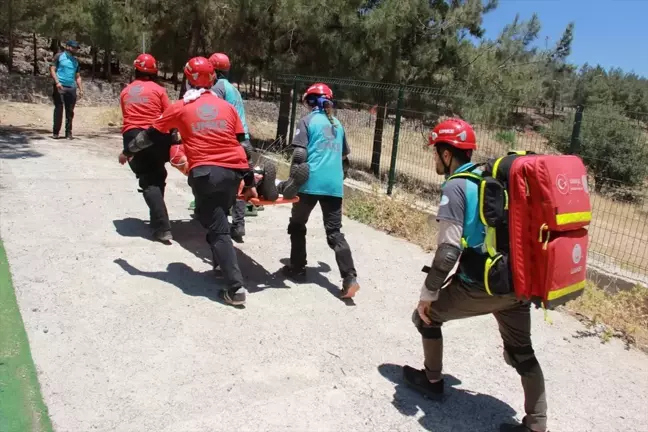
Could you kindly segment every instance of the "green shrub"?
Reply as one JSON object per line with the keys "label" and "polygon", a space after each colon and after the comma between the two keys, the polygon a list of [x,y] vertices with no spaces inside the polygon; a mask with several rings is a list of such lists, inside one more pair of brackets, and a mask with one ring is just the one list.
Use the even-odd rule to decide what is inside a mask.
{"label": "green shrub", "polygon": [[[646,136],[636,122],[629,119],[617,108],[612,106],[598,106],[584,111],[581,126],[579,155],[588,167],[595,180],[595,188],[596,192],[611,191],[620,188],[636,188],[643,185],[646,176],[648,172],[648,144]],[[550,143],[560,152],[569,153],[570,149],[573,124],[573,116],[563,120],[556,120],[544,129],[543,133]]]}
{"label": "green shrub", "polygon": [[498,141],[507,145],[510,150],[515,148],[516,138],[516,134],[514,130],[502,130],[497,132],[495,137]]}

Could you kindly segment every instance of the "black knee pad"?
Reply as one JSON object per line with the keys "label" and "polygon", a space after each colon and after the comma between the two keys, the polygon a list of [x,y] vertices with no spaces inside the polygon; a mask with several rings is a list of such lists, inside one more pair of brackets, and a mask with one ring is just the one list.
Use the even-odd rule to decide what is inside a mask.
{"label": "black knee pad", "polygon": [[330,247],[334,249],[338,246],[342,244],[345,244],[345,235],[340,232],[335,232],[333,233],[327,234],[327,242],[329,246]]}
{"label": "black knee pad", "polygon": [[276,170],[276,166],[273,162],[265,161],[262,170],[263,178],[257,186],[258,195],[268,201],[276,201],[279,194],[275,183],[277,168]]}
{"label": "black knee pad", "polygon": [[307,230],[306,225],[293,223],[291,221],[288,226],[287,232],[291,235],[301,235],[305,236],[307,232]]}
{"label": "black knee pad", "polygon": [[414,310],[412,317],[412,321],[419,332],[424,339],[442,339],[442,331],[441,329],[442,323],[436,322],[433,321],[431,325],[428,325],[423,322],[418,313],[418,310]]}
{"label": "black knee pad", "polygon": [[539,364],[536,357],[533,349],[531,345],[516,347],[510,345],[504,344],[504,349],[503,353],[506,363],[515,368],[520,376],[526,376]]}

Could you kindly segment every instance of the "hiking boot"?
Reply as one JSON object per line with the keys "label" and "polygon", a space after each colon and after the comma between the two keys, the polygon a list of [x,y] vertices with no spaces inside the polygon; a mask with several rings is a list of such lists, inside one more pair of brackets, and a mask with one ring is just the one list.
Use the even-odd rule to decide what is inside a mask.
{"label": "hiking boot", "polygon": [[159,241],[164,243],[168,243],[169,242],[173,239],[171,231],[167,230],[161,230],[159,231],[155,231],[153,235],[154,238]]}
{"label": "hiking boot", "polygon": [[56,140],[60,139],[60,137],[58,133],[53,133],[52,135],[52,139]]}
{"label": "hiking boot", "polygon": [[260,205],[261,206],[255,206],[256,209],[259,213],[259,211],[263,211],[265,210],[264,206]]}
{"label": "hiking boot", "polygon": [[354,276],[348,276],[344,278],[342,291],[340,297],[344,299],[349,299],[354,297],[357,292],[360,288],[359,284]]}
{"label": "hiking boot", "polygon": [[424,370],[418,370],[406,365],[403,368],[403,377],[406,384],[411,388],[429,399],[442,402],[444,393],[444,382],[443,380],[433,383],[429,381]]}
{"label": "hiking boot", "polygon": [[236,227],[232,226],[230,230],[230,235],[233,241],[237,243],[244,243],[243,237],[245,236],[245,228],[243,227]]}
{"label": "hiking boot", "polygon": [[290,265],[285,265],[281,270],[285,277],[292,280],[301,282],[306,279],[306,271],[305,267],[294,267]]}
{"label": "hiking boot", "polygon": [[72,140],[74,139],[72,133],[70,132],[71,133],[66,133],[65,138],[65,139]]}
{"label": "hiking boot", "polygon": [[223,300],[228,304],[235,306],[240,306],[245,304],[246,300],[246,290],[242,287],[238,288],[234,288],[225,290],[222,291]]}
{"label": "hiking boot", "polygon": [[502,432],[545,432],[543,431],[535,431],[529,428],[524,424],[508,424],[504,423],[506,424],[501,424],[500,427],[499,431]]}

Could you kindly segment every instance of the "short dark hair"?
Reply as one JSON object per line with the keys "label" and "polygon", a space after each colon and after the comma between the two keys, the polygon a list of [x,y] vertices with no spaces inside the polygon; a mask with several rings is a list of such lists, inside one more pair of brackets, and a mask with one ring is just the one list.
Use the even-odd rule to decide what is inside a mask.
{"label": "short dark hair", "polygon": [[136,79],[147,78],[151,80],[155,80],[157,77],[157,73],[149,73],[145,72],[135,69],[135,77]]}
{"label": "short dark hair", "polygon": [[472,150],[462,150],[452,145],[447,143],[441,142],[436,145],[436,149],[440,157],[445,149],[450,152],[453,156],[453,158],[457,160],[460,164],[464,164],[470,162],[472,158]]}

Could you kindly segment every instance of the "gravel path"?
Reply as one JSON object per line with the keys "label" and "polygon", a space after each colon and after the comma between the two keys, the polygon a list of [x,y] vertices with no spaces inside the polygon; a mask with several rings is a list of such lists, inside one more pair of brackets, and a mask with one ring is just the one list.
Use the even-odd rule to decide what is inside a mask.
{"label": "gravel path", "polygon": [[[523,401],[518,375],[504,363],[495,320],[490,316],[450,323],[444,328],[447,372],[453,385],[446,402],[440,405],[420,399],[401,384],[399,365],[421,363],[420,339],[409,319],[423,278],[420,268],[432,258],[415,246],[347,219],[344,228],[354,252],[362,287],[352,307],[336,298],[339,280],[333,255],[326,243],[319,213],[313,216],[309,230],[310,284],[296,285],[275,275],[290,248],[286,232],[289,207],[273,207],[248,220],[247,242],[240,246],[239,260],[252,292],[245,311],[218,303],[202,229],[188,218],[187,204],[192,197],[183,177],[171,169],[167,198],[176,240],[170,247],[147,240],[147,211],[130,170],[115,163],[120,141],[115,137],[82,138],[69,142],[5,132],[0,135],[0,232],[8,253],[18,297],[46,401],[56,430],[73,432],[96,431],[400,431],[469,432],[496,431],[498,423],[522,416]],[[545,324],[539,311],[534,314],[534,343],[547,378],[551,430],[555,432],[579,431],[644,431],[648,422],[648,358],[637,351],[626,351],[618,341],[603,345],[572,318],[553,312],[554,325]]]}

